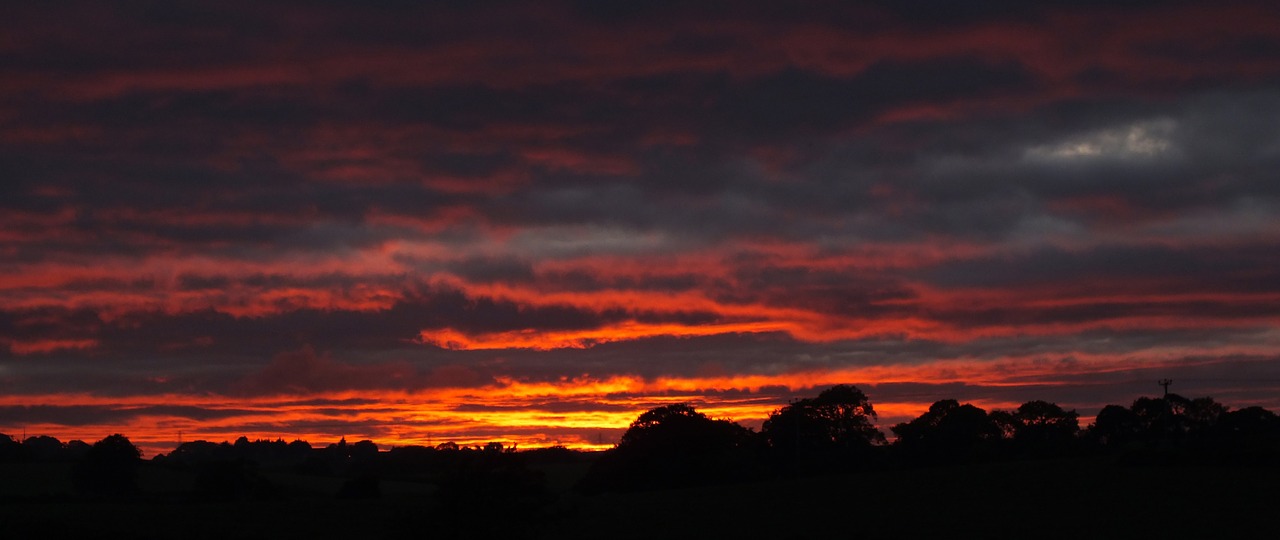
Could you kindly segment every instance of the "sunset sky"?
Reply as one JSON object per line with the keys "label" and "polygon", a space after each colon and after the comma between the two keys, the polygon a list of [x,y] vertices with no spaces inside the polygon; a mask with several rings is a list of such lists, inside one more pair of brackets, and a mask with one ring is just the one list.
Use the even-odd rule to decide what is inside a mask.
{"label": "sunset sky", "polygon": [[1272,1],[1189,1],[537,2],[157,2],[23,2],[7,6],[0,27],[0,432],[93,440],[120,431],[152,453],[170,451],[179,439],[302,438],[316,444],[371,439],[381,445],[504,442],[525,446],[610,446],[639,412],[685,400],[705,413],[756,427],[773,409],[837,383],[855,384],[876,404],[882,427],[914,417],[935,400],[954,397],[992,410],[1042,398],[1091,416],[1102,406],[1162,392],[1156,380],[1171,377],[1175,393],[1280,410],[1280,11]]}

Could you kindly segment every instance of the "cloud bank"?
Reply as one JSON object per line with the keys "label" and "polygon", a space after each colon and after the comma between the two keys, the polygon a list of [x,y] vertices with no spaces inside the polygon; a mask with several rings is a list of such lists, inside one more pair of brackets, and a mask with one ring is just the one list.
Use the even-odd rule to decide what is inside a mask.
{"label": "cloud bank", "polygon": [[1280,337],[1280,124],[1280,17],[1268,2],[1001,2],[976,6],[920,2],[651,3],[622,7],[586,2],[342,6],[59,2],[16,7],[0,26],[0,387],[0,427],[96,437],[117,430],[155,446],[186,436],[364,436],[392,445],[446,438],[588,445],[613,436],[643,408],[681,399],[749,423],[813,388],[842,382],[861,385],[881,409],[907,417],[937,398],[960,397],[998,406],[1047,396],[1085,412],[1156,392],[1155,378],[1172,377],[1179,392],[1275,408]]}

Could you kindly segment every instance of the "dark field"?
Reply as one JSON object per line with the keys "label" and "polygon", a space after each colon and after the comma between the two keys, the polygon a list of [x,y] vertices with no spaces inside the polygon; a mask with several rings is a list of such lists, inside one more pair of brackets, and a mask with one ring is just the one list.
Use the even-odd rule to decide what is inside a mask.
{"label": "dark field", "polygon": [[366,500],[336,499],[342,478],[288,474],[267,474],[279,491],[270,499],[214,503],[190,501],[182,495],[190,491],[194,476],[181,471],[148,466],[141,471],[142,495],[120,500],[86,500],[72,495],[69,470],[64,464],[8,464],[0,468],[0,538],[115,537],[134,538],[412,538],[509,536],[519,538],[811,538],[815,537],[1102,538],[1270,538],[1280,531],[1278,516],[1280,469],[1220,467],[1125,467],[1104,461],[1074,460],[1003,463],[946,468],[881,471],[641,493],[581,495],[569,489],[589,463],[540,464],[551,493],[540,500],[477,499],[459,503],[428,483],[382,481],[382,498]]}

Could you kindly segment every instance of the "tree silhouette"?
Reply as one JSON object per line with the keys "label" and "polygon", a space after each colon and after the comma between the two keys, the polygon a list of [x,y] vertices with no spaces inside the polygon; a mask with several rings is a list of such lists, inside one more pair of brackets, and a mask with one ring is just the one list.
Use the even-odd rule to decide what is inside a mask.
{"label": "tree silhouette", "polygon": [[352,470],[364,474],[370,474],[379,455],[379,451],[376,444],[369,440],[361,440],[351,445],[347,448],[347,452]]}
{"label": "tree silhouette", "polygon": [[655,408],[642,413],[629,427],[620,440],[619,447],[627,448],[650,445],[670,443],[674,437],[697,437],[701,429],[711,420],[688,404],[680,403]]}
{"label": "tree silhouette", "polygon": [[31,436],[21,444],[27,451],[27,455],[32,459],[39,461],[60,461],[64,459],[66,455],[66,447],[59,439],[49,436]]}
{"label": "tree silhouette", "polygon": [[804,470],[855,467],[871,456],[870,451],[873,445],[885,443],[885,437],[873,424],[876,414],[871,403],[859,389],[850,385],[837,385],[822,392],[817,397],[798,400],[773,412],[763,424],[761,434],[777,457],[799,470]]}
{"label": "tree silhouette", "polygon": [[1266,461],[1267,443],[1261,443],[1253,436],[1266,431],[1253,429],[1267,423],[1270,412],[1260,408],[1242,412],[1232,412],[1225,406],[1208,397],[1189,399],[1172,392],[1159,398],[1140,397],[1127,409],[1113,404],[1103,408],[1088,431],[1088,438],[1103,448],[1123,451],[1119,458],[1127,464],[1170,463],[1189,460],[1200,462],[1216,460],[1226,462],[1241,459]]}
{"label": "tree silhouette", "polygon": [[1161,398],[1152,398],[1142,397],[1135,400],[1131,408],[1138,421],[1138,437],[1149,446],[1168,448],[1173,448],[1183,444],[1193,430],[1203,430],[1216,421],[1225,409],[1209,398],[1191,400],[1174,393],[1170,393]]}
{"label": "tree silhouette", "polygon": [[984,410],[970,404],[961,405],[955,399],[935,401],[926,413],[909,422],[896,425],[891,428],[897,436],[894,446],[900,455],[909,460],[921,460],[927,462],[953,462],[989,458],[1002,437],[1002,429]]}
{"label": "tree silhouette", "polygon": [[619,444],[596,462],[580,485],[585,490],[633,490],[732,481],[756,474],[755,433],[737,424],[726,420],[713,420],[686,404],[674,404],[653,409],[641,414],[623,435]]}
{"label": "tree silhouette", "polygon": [[68,460],[73,461],[82,460],[87,453],[91,450],[91,446],[83,441],[79,440],[70,440],[65,445],[65,454]]}
{"label": "tree silhouette", "polygon": [[372,459],[378,455],[378,445],[370,440],[362,440],[355,443],[350,447],[349,454],[352,459],[358,459],[367,460]]}
{"label": "tree silhouette", "polygon": [[1090,426],[1088,431],[1090,438],[1103,447],[1112,448],[1118,448],[1139,440],[1142,427],[1141,419],[1131,409],[1116,405],[1107,405],[1097,414],[1094,424]]}
{"label": "tree silhouette", "polygon": [[1079,430],[1078,415],[1074,410],[1068,411],[1053,403],[1039,400],[1024,403],[1010,414],[998,410],[990,415],[996,423],[1000,425],[1005,435],[1011,438],[1015,451],[1023,455],[1039,456],[1062,455],[1074,450],[1077,436]]}
{"label": "tree silhouette", "polygon": [[1251,462],[1275,462],[1280,460],[1280,417],[1264,408],[1255,406],[1223,413],[1218,422],[1212,429],[1212,440],[1220,452],[1225,450]]}
{"label": "tree silhouette", "polygon": [[141,451],[124,436],[119,434],[113,434],[93,444],[82,460],[75,466],[74,475],[77,485],[85,491],[96,493],[125,493],[137,491],[137,469],[141,462]]}
{"label": "tree silhouette", "polygon": [[24,460],[25,454],[22,444],[5,434],[0,434],[0,463],[18,462]]}
{"label": "tree silhouette", "polygon": [[220,444],[202,440],[184,442],[166,456],[166,463],[171,463],[175,465],[192,466],[215,461],[224,461],[231,460],[234,454],[233,447],[225,442]]}
{"label": "tree silhouette", "polygon": [[1201,397],[1188,400],[1181,404],[1180,412],[1184,418],[1188,429],[1193,436],[1197,436],[1213,428],[1228,411],[1227,407],[1217,402],[1210,397]]}

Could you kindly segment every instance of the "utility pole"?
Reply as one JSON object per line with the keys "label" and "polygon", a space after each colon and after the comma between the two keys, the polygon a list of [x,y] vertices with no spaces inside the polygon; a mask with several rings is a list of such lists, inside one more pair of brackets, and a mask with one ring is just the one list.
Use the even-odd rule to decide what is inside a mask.
{"label": "utility pole", "polygon": [[1158,381],[1158,384],[1163,387],[1164,391],[1164,397],[1168,397],[1168,388],[1173,381],[1167,378],[1165,378]]}

